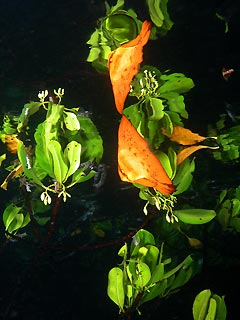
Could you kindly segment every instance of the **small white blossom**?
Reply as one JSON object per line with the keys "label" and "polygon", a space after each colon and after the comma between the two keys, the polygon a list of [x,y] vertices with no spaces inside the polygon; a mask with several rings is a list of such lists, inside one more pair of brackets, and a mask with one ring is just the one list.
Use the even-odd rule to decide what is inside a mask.
{"label": "small white blossom", "polygon": [[41,201],[43,201],[44,205],[50,204],[48,205],[50,205],[52,200],[50,196],[47,192],[48,191],[44,191],[40,196]]}
{"label": "small white blossom", "polygon": [[46,91],[39,91],[38,96],[38,97],[40,100],[40,102],[43,102],[44,100],[48,95],[48,90],[44,90]]}

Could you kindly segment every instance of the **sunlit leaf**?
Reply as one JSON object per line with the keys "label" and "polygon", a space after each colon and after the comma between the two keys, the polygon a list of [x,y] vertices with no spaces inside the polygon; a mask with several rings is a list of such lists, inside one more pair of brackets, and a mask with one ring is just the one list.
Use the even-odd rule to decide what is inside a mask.
{"label": "sunlit leaf", "polygon": [[156,156],[151,152],[147,143],[138,133],[136,129],[132,125],[124,115],[119,126],[118,141],[118,166],[120,178],[124,181],[141,184],[141,185],[155,188],[164,194],[171,194],[175,189],[170,179],[167,175],[160,162]]}
{"label": "sunlit leaf", "polygon": [[183,127],[177,126],[173,126],[173,130],[171,134],[168,134],[165,129],[165,128],[162,129],[163,133],[168,136],[171,141],[174,141],[180,144],[189,146],[203,141],[207,139],[207,137],[200,136],[199,134],[195,133],[194,133],[190,130]]}
{"label": "sunlit leaf", "polygon": [[65,180],[75,172],[79,168],[81,155],[81,144],[75,141],[72,141],[68,143],[64,151],[64,155],[66,159],[69,162],[68,167],[67,176],[66,174]]}
{"label": "sunlit leaf", "polygon": [[67,129],[71,131],[78,130],[80,130],[80,124],[77,117],[75,113],[67,111],[64,111],[63,115],[64,117],[64,122],[66,126]]}
{"label": "sunlit leaf", "polygon": [[174,74],[167,75],[165,74],[161,75],[161,80],[162,80],[166,82],[161,86],[159,87],[158,92],[161,94],[168,92],[174,91],[181,94],[182,93],[184,93],[188,91],[195,86],[191,78],[187,78],[184,74],[180,73],[172,73]]}
{"label": "sunlit leaf", "polygon": [[137,74],[139,64],[143,61],[142,54],[143,46],[146,44],[150,35],[150,31],[151,25],[149,21],[143,22],[141,31],[137,37],[129,42],[119,47],[110,54],[108,60],[108,67],[113,90],[114,97],[117,110],[121,114],[124,107],[125,100],[129,92],[130,88],[130,84],[134,76]]}
{"label": "sunlit leaf", "polygon": [[208,289],[201,291],[196,297],[193,304],[193,316],[194,320],[205,320],[206,318],[207,313],[210,299],[211,295],[211,291]]}
{"label": "sunlit leaf", "polygon": [[141,261],[139,261],[136,265],[136,274],[133,281],[133,285],[134,285],[141,290],[142,289],[147,285],[151,277],[151,273],[150,269],[147,264]]}
{"label": "sunlit leaf", "polygon": [[116,267],[110,270],[108,276],[108,283],[107,292],[110,299],[119,306],[120,310],[123,311],[125,294],[124,295],[123,276],[123,272],[120,268]]}
{"label": "sunlit leaf", "polygon": [[8,229],[11,223],[12,223],[16,216],[21,211],[22,207],[17,207],[16,205],[12,204],[11,204],[7,206],[3,213],[3,221],[6,229]]}
{"label": "sunlit leaf", "polygon": [[53,167],[54,177],[58,183],[59,181],[60,185],[64,180],[66,176],[68,171],[68,167],[66,163],[65,159],[61,146],[59,142],[55,140],[51,140],[48,144],[48,150],[50,151],[52,158]]}
{"label": "sunlit leaf", "polygon": [[180,210],[174,210],[174,216],[175,214],[178,218],[180,220],[185,223],[192,224],[204,224],[209,222],[216,216],[216,212],[214,210],[200,209],[184,209]]}

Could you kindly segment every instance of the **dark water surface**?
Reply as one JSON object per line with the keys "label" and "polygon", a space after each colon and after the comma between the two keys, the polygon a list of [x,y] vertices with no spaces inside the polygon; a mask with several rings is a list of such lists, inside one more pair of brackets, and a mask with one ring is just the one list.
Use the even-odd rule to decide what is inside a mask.
{"label": "dark water surface", "polygon": [[[41,1],[0,0],[0,120],[9,111],[17,113],[28,100],[36,98],[39,90],[52,89],[60,87],[65,89],[64,104],[69,107],[79,106],[90,112],[91,116],[103,138],[105,151],[103,161],[107,169],[107,178],[103,189],[95,191],[91,183],[79,187],[69,203],[60,207],[60,216],[56,226],[57,231],[52,240],[61,248],[56,248],[37,258],[37,245],[34,241],[10,242],[4,247],[5,240],[1,221],[0,290],[0,319],[46,320],[65,319],[118,319],[118,310],[106,295],[107,275],[109,270],[118,263],[117,254],[120,244],[96,250],[76,251],[70,249],[86,245],[94,245],[115,239],[138,227],[144,219],[142,212],[143,203],[139,200],[137,191],[120,182],[117,173],[117,132],[119,117],[115,109],[111,88],[108,76],[99,74],[85,61],[88,54],[86,42],[96,26],[98,18],[105,15],[104,1],[97,0]],[[240,65],[239,34],[240,25],[238,1],[211,1],[169,0],[169,13],[175,24],[167,36],[156,41],[149,42],[144,51],[144,63],[158,67],[161,71],[169,69],[173,72],[182,72],[193,79],[195,86],[185,97],[186,107],[190,116],[185,126],[206,136],[208,124],[216,122],[220,113],[226,112],[226,106],[230,104],[233,114],[240,114]],[[213,269],[202,279],[196,278],[179,293],[164,301],[155,301],[143,307],[143,316],[135,319],[161,319],[165,320],[178,319],[192,319],[191,310],[194,295],[202,289],[210,288],[220,295],[226,295],[226,301],[231,306],[228,319],[236,320],[240,318],[239,310],[234,299],[238,292],[234,280],[239,275],[239,270],[230,270],[227,275],[220,270]],[[237,168],[227,167],[223,170],[221,165],[210,162],[206,167],[204,163],[204,156],[200,156],[199,166],[203,171],[203,176],[199,175],[200,183],[206,183],[211,187],[215,176],[222,185],[231,183],[235,186],[239,185],[239,177],[232,172]],[[103,239],[91,234],[91,223],[110,219],[113,227]],[[0,189],[0,203],[2,212],[8,200],[19,193],[18,186],[11,186],[8,193]],[[138,0],[126,1],[126,8],[134,7],[142,20],[147,18],[147,10]],[[221,73],[223,67],[235,70],[228,82],[224,80]],[[217,12],[229,19],[229,32],[224,32],[224,22],[215,17]],[[81,232],[79,236],[72,235],[79,227]],[[199,199],[200,205],[205,200]]]}

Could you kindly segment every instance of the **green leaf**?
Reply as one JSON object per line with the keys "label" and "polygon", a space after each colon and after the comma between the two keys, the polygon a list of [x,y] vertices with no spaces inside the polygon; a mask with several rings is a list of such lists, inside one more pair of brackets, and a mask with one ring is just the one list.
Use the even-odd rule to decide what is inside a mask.
{"label": "green leaf", "polygon": [[227,316],[227,310],[226,305],[224,299],[224,297],[220,297],[219,295],[213,294],[212,297],[216,300],[217,304],[217,307],[215,319],[218,320],[226,320]]}
{"label": "green leaf", "polygon": [[147,3],[149,11],[150,16],[152,21],[157,27],[161,27],[163,23],[164,19],[163,13],[162,12],[160,8],[160,1],[162,0],[147,0]]}
{"label": "green leaf", "polygon": [[173,171],[171,165],[170,160],[167,154],[159,150],[159,151],[156,152],[156,155],[162,165],[168,176],[168,177],[172,178],[173,174]]}
{"label": "green leaf", "polygon": [[184,97],[175,92],[166,92],[168,93],[161,94],[161,98],[163,98],[167,100],[167,104],[170,112],[175,112],[181,115],[182,118],[188,119],[188,113],[185,108]]}
{"label": "green leaf", "polygon": [[216,216],[216,212],[214,210],[200,209],[185,209],[181,210],[174,210],[174,216],[175,214],[178,218],[180,220],[185,223],[192,224],[204,224],[209,222]]}
{"label": "green leaf", "polygon": [[140,247],[142,246],[151,245],[155,245],[155,239],[153,235],[149,231],[142,229],[140,229],[134,236],[134,241],[131,242],[131,247],[130,249],[131,255],[133,250],[136,246],[136,242]]}
{"label": "green leaf", "polygon": [[206,316],[205,320],[214,320],[215,318],[217,306],[216,300],[212,298],[210,298],[208,312]]}
{"label": "green leaf", "polygon": [[92,47],[90,50],[89,54],[86,60],[88,62],[92,62],[98,59],[99,56],[101,52],[101,49],[98,47]]}
{"label": "green leaf", "polygon": [[3,221],[6,229],[7,231],[9,227],[15,218],[17,214],[21,211],[22,207],[17,207],[17,206],[13,204],[9,204],[5,209],[3,213]]}
{"label": "green leaf", "polygon": [[151,245],[147,245],[147,249],[148,249],[146,254],[143,259],[144,262],[149,266],[151,273],[154,271],[158,262],[159,254],[159,249],[155,246]]}
{"label": "green leaf", "polygon": [[77,140],[82,146],[82,150],[81,157],[83,162],[88,161],[94,161],[94,160],[98,163],[99,163],[102,157],[103,153],[103,142],[101,136],[100,136],[96,127],[90,118],[81,116],[77,116],[80,123],[81,128],[80,133],[78,136],[78,140]]}
{"label": "green leaf", "polygon": [[120,268],[116,267],[114,267],[109,271],[108,278],[108,283],[107,292],[110,299],[119,306],[120,310],[123,311],[125,294],[124,295],[123,276],[123,272]]}
{"label": "green leaf", "polygon": [[68,143],[64,151],[64,155],[66,160],[68,160],[68,171],[66,175],[65,180],[67,180],[69,176],[70,176],[75,172],[76,172],[79,167],[80,163],[81,153],[81,144],[75,141],[72,141]]}
{"label": "green leaf", "polygon": [[196,297],[193,304],[193,316],[194,320],[205,320],[206,318],[207,313],[210,299],[211,295],[211,291],[208,289],[201,291]]}
{"label": "green leaf", "polygon": [[156,284],[152,287],[148,288],[148,290],[144,293],[143,297],[140,302],[140,305],[148,301],[152,300],[157,297],[161,297],[165,296],[166,290],[167,292],[168,283],[167,279],[165,279],[160,282]]}
{"label": "green leaf", "polygon": [[99,33],[97,28],[91,35],[90,38],[86,43],[91,45],[92,46],[98,46],[99,42]]}
{"label": "green leaf", "polygon": [[117,0],[117,1],[116,5],[115,5],[111,7],[110,8],[107,2],[105,2],[106,6],[106,10],[108,15],[112,14],[123,8],[124,4],[124,0]]}
{"label": "green leaf", "polygon": [[239,200],[235,198],[236,199],[232,199],[232,217],[233,217],[239,214],[240,212],[240,200]]}
{"label": "green leaf", "polygon": [[77,183],[81,183],[86,181],[90,179],[95,175],[95,171],[91,170],[87,175],[84,173],[85,167],[84,167],[82,168],[81,168],[74,172],[72,176],[72,180],[71,185],[73,185]]}
{"label": "green leaf", "polygon": [[169,135],[171,135],[173,131],[173,124],[171,119],[167,112],[166,113],[165,111],[164,116],[161,120],[162,124],[163,125],[159,127],[161,128],[162,127],[167,131],[165,132]]}
{"label": "green leaf", "polygon": [[2,163],[6,158],[6,154],[2,154],[0,157],[0,167]]}
{"label": "green leaf", "polygon": [[39,124],[34,135],[34,136],[36,143],[35,152],[35,156],[38,162],[40,167],[51,177],[53,178],[54,176],[52,160],[51,154],[48,149],[48,144],[51,139],[56,137],[57,135],[57,131],[53,131],[52,133],[50,128],[50,134],[47,133],[46,126],[48,126],[49,125],[44,122]]}
{"label": "green leaf", "polygon": [[63,115],[64,117],[64,122],[67,129],[71,131],[78,130],[80,130],[80,124],[77,117],[75,113],[67,111],[64,111]]}
{"label": "green leaf", "polygon": [[31,101],[30,103],[26,104],[25,104],[23,108],[20,116],[19,117],[17,129],[18,132],[20,132],[27,126],[29,119],[30,116],[36,113],[39,109],[41,105],[41,103],[39,102],[35,102]]}
{"label": "green leaf", "polygon": [[[163,279],[165,279],[169,278],[178,271],[182,268],[187,268],[193,261],[192,257],[190,255],[186,257],[182,262],[172,269],[168,271],[164,274]],[[164,263],[166,264],[165,260]]]}
{"label": "green leaf", "polygon": [[21,228],[23,224],[24,220],[24,215],[21,213],[17,213],[19,214],[16,214],[14,219],[7,229],[9,233],[13,233],[13,231],[15,231]]}
{"label": "green leaf", "polygon": [[177,167],[177,171],[175,176],[173,180],[173,184],[176,186],[176,190],[173,194],[175,195],[180,194],[187,190],[191,184],[193,176],[192,177],[192,172],[194,172],[195,168],[195,164],[194,160],[187,159]]}
{"label": "green leaf", "polygon": [[110,36],[113,40],[115,42],[117,41],[119,45],[120,45],[133,39],[137,36],[138,32],[138,30],[136,20],[125,11],[122,10],[117,13],[112,15],[109,15],[104,21],[103,26],[107,31]]}
{"label": "green leaf", "polygon": [[152,271],[151,282],[151,283],[155,283],[160,281],[163,277],[164,273],[164,263],[159,263],[159,265],[158,263]]}
{"label": "green leaf", "polygon": [[[21,142],[20,141],[18,148],[18,157],[22,165],[24,173],[28,179],[29,179],[39,186],[42,186],[42,184],[41,180],[45,177],[45,172],[47,171],[42,171],[41,168],[37,167],[37,160],[35,158],[33,166],[30,164],[31,160],[27,153],[27,151],[23,143]],[[35,172],[35,170],[36,166],[39,170]]]}
{"label": "green leaf", "polygon": [[54,177],[57,182],[61,184],[65,179],[66,176],[69,169],[66,163],[65,158],[63,153],[62,148],[59,142],[55,140],[51,140],[48,144],[48,149],[51,154],[53,163],[53,167]]}
{"label": "green leaf", "polygon": [[148,107],[148,119],[151,120],[159,120],[163,118],[164,114],[164,106],[162,100],[158,98],[150,97],[149,98],[149,105],[151,108],[151,110],[149,110],[150,108]]}
{"label": "green leaf", "polygon": [[187,78],[184,74],[180,73],[172,73],[174,74],[166,75],[167,74],[161,75],[160,79],[166,82],[162,85],[161,85],[157,91],[161,96],[164,92],[165,93],[173,91],[179,93],[179,94],[187,92],[194,87],[194,84],[191,78]]}
{"label": "green leaf", "polygon": [[141,261],[139,261],[136,265],[136,272],[134,277],[133,278],[133,286],[135,286],[141,290],[145,289],[144,288],[148,283],[151,277],[151,274],[150,269],[147,264]]}

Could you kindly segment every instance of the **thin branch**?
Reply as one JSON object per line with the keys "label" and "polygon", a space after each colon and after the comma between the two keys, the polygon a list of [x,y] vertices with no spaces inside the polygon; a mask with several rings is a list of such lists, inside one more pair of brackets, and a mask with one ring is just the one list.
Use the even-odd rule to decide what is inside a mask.
{"label": "thin branch", "polygon": [[79,251],[84,251],[100,249],[100,248],[104,248],[112,246],[125,242],[133,237],[139,230],[144,228],[154,217],[156,215],[157,211],[155,207],[153,207],[153,212],[147,216],[146,220],[136,229],[125,236],[122,237],[118,239],[112,241],[94,245],[90,246],[86,246],[74,247],[54,246],[49,246],[48,248],[49,250],[53,250],[72,251],[70,252]]}

